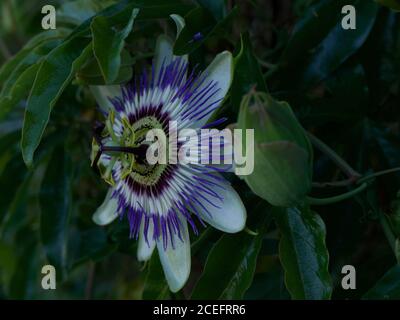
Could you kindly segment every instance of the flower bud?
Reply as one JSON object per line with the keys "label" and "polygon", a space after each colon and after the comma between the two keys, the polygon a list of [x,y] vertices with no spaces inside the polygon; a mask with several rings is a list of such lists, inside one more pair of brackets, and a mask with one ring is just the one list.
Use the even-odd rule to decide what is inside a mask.
{"label": "flower bud", "polygon": [[312,161],[313,155],[311,145],[304,130],[296,118],[289,105],[285,102],[278,102],[266,93],[256,92],[251,92],[243,98],[239,114],[238,125],[239,129],[254,129],[254,172],[244,178],[246,182],[254,193],[266,200],[273,205],[287,207],[295,205],[301,202],[310,189],[312,176]]}

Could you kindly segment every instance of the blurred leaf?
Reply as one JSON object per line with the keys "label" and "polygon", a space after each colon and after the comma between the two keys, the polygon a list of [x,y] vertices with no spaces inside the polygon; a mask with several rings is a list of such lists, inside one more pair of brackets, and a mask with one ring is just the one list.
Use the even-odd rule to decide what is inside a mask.
{"label": "blurred leaf", "polygon": [[395,167],[400,166],[400,137],[394,132],[390,130],[382,128],[376,127],[371,127],[371,133],[381,149],[385,159],[388,163],[390,167]]}
{"label": "blurred leaf", "polygon": [[249,38],[249,34],[245,33],[242,37],[240,42],[239,51],[234,60],[234,76],[231,88],[231,92],[232,102],[236,111],[239,112],[242,97],[249,92],[252,88],[256,87],[257,90],[267,92],[267,87],[259,64],[256,57],[253,52],[252,46]]}
{"label": "blurred leaf", "polygon": [[73,257],[71,265],[72,269],[77,267],[90,260],[97,262],[102,260],[108,256],[112,253],[118,248],[117,244],[109,243],[105,230],[97,227],[86,230],[73,230],[69,236],[69,243],[71,243],[71,246],[69,246],[69,256]]}
{"label": "blurred leaf", "polygon": [[216,20],[222,20],[223,18],[226,14],[226,9],[225,0],[196,0],[201,6],[209,10],[213,15]]}
{"label": "blurred leaf", "polygon": [[94,54],[97,60],[106,84],[111,84],[116,80],[121,66],[121,54],[124,44],[124,39],[128,36],[132,29],[134,20],[140,10],[134,9],[130,18],[126,26],[122,30],[118,31],[112,27],[107,18],[103,17],[96,17],[91,24],[91,28],[93,36],[93,48]]}
{"label": "blurred leaf", "polygon": [[[374,2],[362,0],[323,0],[309,8],[306,14],[297,23],[293,31],[292,36],[282,56],[278,69],[275,73],[275,77],[279,84],[279,88],[296,88],[301,89],[317,83],[325,78],[334,71],[360,48],[364,43],[370,33],[375,21],[378,7]],[[341,21],[344,16],[341,12],[342,7],[346,5],[353,5],[357,13],[357,25],[355,30],[345,30],[342,28]]]}
{"label": "blurred leaf", "polygon": [[44,16],[41,13],[41,8],[47,4],[51,4],[51,2],[44,0],[27,1],[19,0],[15,0],[11,1],[3,1],[5,9],[6,9],[4,13],[8,15],[9,24],[11,25],[9,31],[17,35],[17,36],[28,35],[33,31],[38,32],[43,31],[40,27],[40,19]]}
{"label": "blurred leaf", "polygon": [[[10,240],[10,239],[14,239],[16,233],[28,223],[31,217],[27,213],[29,205],[29,201],[32,194],[32,180],[33,175],[32,172],[24,173],[23,179],[16,188],[14,194],[8,198],[7,209],[5,213],[5,216],[2,222],[0,230],[0,236],[4,239]],[[13,242],[16,240],[11,240]]]}
{"label": "blurred leaf", "polygon": [[0,241],[0,278],[1,282],[0,282],[5,288],[7,292],[10,282],[13,274],[16,267],[17,257],[13,247],[7,244]]}
{"label": "blurred leaf", "polygon": [[206,40],[215,35],[221,35],[226,36],[235,16],[238,12],[237,7],[233,8],[223,20],[216,22],[215,19],[209,11],[201,7],[198,7],[189,12],[185,17],[186,24],[179,35],[174,46],[174,55],[182,55],[191,53],[201,46]]}
{"label": "blurred leaf", "polygon": [[366,299],[376,300],[379,299],[400,299],[400,266],[398,264],[392,268],[377,282],[375,286],[368,291],[363,298]]}
{"label": "blurred leaf", "polygon": [[300,117],[303,123],[323,126],[327,123],[353,123],[364,118],[368,114],[369,94],[364,68],[359,64],[339,69],[323,83],[315,89],[315,94],[311,93],[303,103],[302,98],[296,96],[291,99],[297,106],[302,105],[298,108]]}
{"label": "blurred leaf", "polygon": [[322,219],[308,208],[290,208],[276,213],[275,218],[281,234],[280,249],[280,259],[285,271],[285,280],[286,286],[293,299],[308,299],[312,300],[329,299],[332,293],[332,285],[328,267],[329,257],[325,242],[326,231]]}
{"label": "blurred leaf", "polygon": [[[371,103],[375,110],[373,111],[385,111],[384,115],[388,119],[392,119],[393,116],[397,117],[397,112],[400,78],[400,21],[398,18],[398,14],[389,10],[380,10],[373,29],[365,44],[360,52],[360,56],[367,78],[369,87]],[[391,112],[388,111],[390,106]]]}
{"label": "blurred leaf", "polygon": [[151,258],[148,263],[149,265],[142,297],[145,300],[161,300],[170,299],[170,293],[167,282],[166,282],[164,274],[160,260],[157,252],[154,252]]}
{"label": "blurred leaf", "polygon": [[78,68],[85,62],[92,52],[91,42],[89,45],[89,39],[79,37],[75,37],[65,42],[51,52],[44,60],[39,70],[32,88],[26,109],[21,144],[23,157],[25,162],[29,167],[32,163],[34,153],[39,144],[50,117],[51,111],[62,93],[73,77]]}
{"label": "blurred leaf", "polygon": [[114,4],[117,1],[111,0],[76,0],[63,3],[61,7],[57,9],[57,18],[58,22],[74,24],[78,25],[93,16],[98,12]]}
{"label": "blurred leaf", "polygon": [[389,216],[388,217],[390,220],[391,225],[394,232],[397,237],[400,237],[400,190],[397,195],[397,198],[393,201],[391,205],[393,213]]}
{"label": "blurred leaf", "polygon": [[[11,243],[17,258],[16,263],[12,277],[8,287],[8,294],[11,299],[32,299],[36,290],[37,290],[40,285],[39,278],[41,274],[40,255],[37,244],[38,241],[36,232],[32,228],[32,226],[29,222],[25,221],[23,226],[21,226],[18,230],[14,231]],[[26,214],[26,203],[24,203],[22,212],[23,210]]]}
{"label": "blurred leaf", "polygon": [[[290,295],[285,287],[284,280],[284,274],[283,269],[280,264],[278,257],[274,255],[262,256],[262,252],[260,252],[259,257],[259,262],[257,268],[257,272],[254,277],[254,281],[248,291],[246,292],[245,299],[252,300],[290,300]],[[261,271],[258,269],[263,269],[267,269]]]}
{"label": "blurred leaf", "polygon": [[27,214],[28,201],[38,186],[32,185],[32,181],[37,183],[38,179],[37,173],[40,175],[40,169],[42,165],[55,146],[64,140],[66,130],[61,130],[47,136],[40,147],[37,154],[37,160],[34,167],[28,171],[25,166],[22,159],[16,144],[19,138],[19,133],[13,133],[9,135],[10,139],[0,140],[0,149],[3,143],[9,143],[8,147],[13,156],[7,164],[0,177],[0,193],[3,195],[0,198],[0,236],[7,237],[14,234],[30,218]]}
{"label": "blurred leaf", "polygon": [[224,234],[211,250],[208,256],[204,270],[193,291],[190,299],[242,299],[244,294],[251,284],[253,279],[258,255],[265,230],[269,221],[269,214],[263,214],[257,226],[257,230],[258,234],[256,236],[243,232],[234,235],[228,234]]}
{"label": "blurred leaf", "polygon": [[67,266],[67,238],[69,219],[72,201],[71,196],[71,188],[72,170],[69,158],[65,152],[63,147],[57,147],[54,151],[49,161],[45,175],[43,179],[39,196],[41,210],[40,227],[40,233],[41,241],[44,247],[48,262],[56,268],[58,280],[62,282]]}
{"label": "blurred leaf", "polygon": [[138,16],[138,20],[147,20],[158,19],[169,18],[171,14],[177,14],[183,16],[190,10],[193,8],[193,5],[189,4],[184,1],[180,0],[172,0],[168,1],[162,0],[130,0],[128,10],[132,10],[134,8],[140,9],[140,12]]}
{"label": "blurred leaf", "polygon": [[32,288],[38,286],[37,279],[40,274],[40,270],[37,270],[36,260],[38,256],[38,252],[36,244],[32,241],[28,241],[24,244],[22,252],[18,256],[17,266],[14,271],[9,287],[9,295],[11,299],[32,299]]}
{"label": "blurred leaf", "polygon": [[385,6],[397,11],[400,11],[400,1],[398,0],[374,0],[381,5]]}
{"label": "blurred leaf", "polygon": [[0,200],[0,226],[3,222],[3,218],[8,214],[8,209],[19,187],[26,177],[27,171],[25,167],[21,158],[20,154],[14,154],[5,167],[0,177],[0,191],[1,195]]}

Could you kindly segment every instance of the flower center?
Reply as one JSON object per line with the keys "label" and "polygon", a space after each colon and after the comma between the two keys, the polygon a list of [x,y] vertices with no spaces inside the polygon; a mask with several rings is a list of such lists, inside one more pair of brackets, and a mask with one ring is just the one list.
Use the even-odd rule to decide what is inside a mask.
{"label": "flower center", "polygon": [[[105,153],[110,158],[106,167],[100,162],[98,166],[103,179],[111,185],[115,184],[114,179],[117,177],[122,180],[126,180],[129,184],[136,183],[146,187],[155,186],[159,181],[167,167],[165,164],[149,164],[147,161],[147,151],[150,145],[146,138],[147,133],[151,130],[156,129],[163,129],[162,123],[154,116],[146,116],[132,123],[124,117],[121,121],[122,129],[117,133],[114,115],[111,111],[107,120],[106,124],[101,133],[101,138],[95,138],[92,148],[92,155],[99,151]],[[103,140],[108,140],[104,145]]]}
{"label": "flower center", "polygon": [[153,186],[158,182],[166,168],[166,165],[158,164],[151,165],[147,162],[146,157],[147,151],[150,145],[146,140],[147,132],[153,129],[162,129],[162,125],[155,116],[146,116],[133,123],[130,128],[124,128],[128,133],[133,132],[130,137],[128,136],[126,143],[130,143],[133,139],[135,148],[136,146],[133,156],[128,154],[122,155],[126,158],[129,158],[130,166],[125,166],[125,172],[129,172],[128,176],[135,182],[145,186]]}

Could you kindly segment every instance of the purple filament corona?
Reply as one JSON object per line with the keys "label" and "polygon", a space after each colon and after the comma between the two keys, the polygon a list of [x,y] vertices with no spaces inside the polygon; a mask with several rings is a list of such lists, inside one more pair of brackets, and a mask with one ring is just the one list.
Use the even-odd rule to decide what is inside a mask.
{"label": "purple filament corona", "polygon": [[[178,100],[180,104],[181,109],[179,113],[181,121],[188,120],[195,122],[201,120],[217,109],[222,99],[215,99],[216,94],[220,91],[217,81],[207,81],[207,73],[196,74],[195,67],[187,77],[188,69],[188,63],[182,58],[175,58],[171,63],[167,64],[164,61],[157,75],[156,70],[153,64],[150,77],[145,69],[139,77],[134,77],[132,81],[122,87],[122,97],[115,97],[110,99],[116,111],[126,113],[130,111],[126,109],[127,103],[134,103],[136,98],[143,98],[146,93],[152,92],[156,89],[163,91],[168,90],[172,93],[167,103],[172,104]],[[151,104],[149,105],[142,105],[135,109],[133,113],[128,113],[128,117],[133,122],[149,114],[155,114],[161,118],[167,118],[168,116],[163,110],[164,105],[156,104],[158,105]]]}
{"label": "purple filament corona", "polygon": [[[203,218],[212,218],[211,208],[219,208],[223,200],[217,191],[224,190],[227,181],[217,174],[228,170],[229,166],[222,168],[215,168],[210,165],[192,165],[168,164],[154,184],[146,185],[134,179],[129,175],[121,180],[121,166],[114,166],[113,175],[116,185],[113,192],[112,197],[118,201],[118,212],[121,217],[126,215],[130,226],[130,236],[137,239],[141,231],[148,246],[151,239],[161,241],[165,250],[170,244],[174,249],[178,238],[183,242],[182,224],[187,222],[197,234],[197,228],[193,219],[193,215],[204,225]],[[109,97],[116,112],[116,117],[126,116],[131,124],[147,117],[156,118],[166,132],[170,120],[187,123],[194,128],[198,125],[200,129],[219,125],[226,120],[222,118],[207,125],[197,124],[218,107],[222,99],[215,96],[220,90],[216,81],[208,80],[206,72],[196,75],[195,69],[188,73],[188,64],[183,58],[176,58],[170,63],[163,63],[159,70],[153,65],[150,72],[144,70],[141,75],[122,87],[122,97]],[[166,93],[165,98],[160,98],[160,93]]]}

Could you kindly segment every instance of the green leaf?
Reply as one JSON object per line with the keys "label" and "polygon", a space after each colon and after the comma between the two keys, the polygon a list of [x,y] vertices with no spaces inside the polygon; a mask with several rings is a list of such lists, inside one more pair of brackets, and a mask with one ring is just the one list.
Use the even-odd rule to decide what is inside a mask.
{"label": "green leaf", "polygon": [[328,269],[329,257],[325,242],[326,231],[322,219],[308,208],[288,208],[288,209],[277,212],[275,216],[277,224],[281,233],[280,248],[280,259],[285,271],[285,280],[286,286],[293,299],[308,299],[312,300],[329,299],[332,293],[332,285],[330,275]]}
{"label": "green leaf", "polygon": [[310,162],[310,157],[305,150],[294,143],[287,141],[277,141],[254,146],[254,171],[249,175],[244,176],[244,179],[253,192],[273,205],[285,207],[297,204],[301,202],[310,190],[311,185]]}
{"label": "green leaf", "polygon": [[44,140],[38,151],[36,162],[32,169],[28,171],[23,161],[18,149],[19,132],[12,133],[0,140],[0,150],[6,150],[12,154],[12,156],[7,163],[1,172],[0,181],[0,193],[3,195],[0,198],[0,235],[5,237],[8,235],[14,235],[17,229],[30,217],[27,213],[28,200],[32,193],[35,193],[37,187],[33,187],[31,181],[38,181],[38,179],[32,179],[37,170],[45,161],[56,145],[65,140],[65,134],[66,130],[59,130],[47,136]]}
{"label": "green leaf", "polygon": [[257,225],[257,230],[258,234],[256,236],[243,232],[236,234],[224,234],[218,242],[212,248],[208,256],[204,270],[193,291],[191,298],[194,299],[242,299],[245,292],[251,285],[255,271],[258,254],[260,250],[264,233],[269,219],[269,214],[264,214]]}
{"label": "green leaf", "polygon": [[[308,10],[304,17],[297,23],[285,51],[282,56],[278,69],[275,73],[279,88],[302,89],[315,84],[324,79],[352,56],[364,43],[370,33],[375,21],[378,7],[373,1],[357,0],[324,0],[318,2]],[[357,25],[355,30],[345,30],[342,28],[341,21],[344,16],[341,12],[342,7],[346,5],[353,5],[357,13]]]}
{"label": "green leaf", "polygon": [[[43,265],[40,263],[41,257],[37,244],[37,234],[33,228],[31,223],[25,221],[18,229],[14,230],[13,234],[9,236],[10,241],[8,242],[10,246],[14,251],[16,258],[15,268],[10,281],[7,286],[8,291],[7,293],[9,298],[14,299],[34,299],[34,294],[40,285],[39,277],[41,276],[40,271]],[[26,214],[27,198],[27,194],[26,192],[22,194],[26,201],[20,205],[23,207],[21,208]]]}
{"label": "green leaf", "polygon": [[57,39],[56,40],[46,41],[37,46],[16,65],[5,82],[0,93],[0,96],[4,96],[8,94],[18,78],[24,71],[32,65],[40,61],[44,57],[52,50],[60,44],[61,40]]}
{"label": "green leaf", "polygon": [[0,241],[0,278],[4,287],[7,291],[12,276],[16,267],[17,258],[12,246],[7,244]]}
{"label": "green leaf", "polygon": [[389,270],[375,285],[375,286],[368,291],[363,297],[365,299],[373,299],[371,300],[383,299],[387,300],[390,299],[400,299],[400,266],[396,265]]}
{"label": "green leaf", "polygon": [[97,17],[112,17],[113,22],[115,25],[124,24],[129,20],[133,9],[138,8],[140,12],[136,20],[139,21],[168,18],[172,14],[185,15],[189,10],[193,8],[193,5],[189,5],[179,0],[172,0],[168,1],[162,0],[123,0],[105,9],[94,16],[88,19],[84,22],[71,33],[70,38],[74,37],[78,34],[89,34],[92,21]]}
{"label": "green leaf", "polygon": [[168,285],[166,281],[160,260],[157,251],[152,256],[149,262],[148,261],[149,265],[142,297],[145,300],[162,300],[169,299],[170,297]]}
{"label": "green leaf", "polygon": [[[76,75],[76,83],[84,85],[105,85],[105,81],[98,63],[96,58],[92,57],[81,68]],[[136,62],[136,59],[133,58],[127,50],[123,49],[121,53],[121,62],[119,71],[117,77],[114,81],[114,84],[120,84],[125,83],[132,79],[133,73],[133,66]]]}
{"label": "green leaf", "polygon": [[384,107],[387,113],[386,115],[388,118],[397,117],[396,109],[397,103],[398,89],[400,81],[400,73],[398,72],[400,65],[399,53],[400,51],[400,22],[397,18],[399,13],[388,10],[381,9],[378,15],[373,29],[366,42],[360,51],[359,55],[363,65],[368,81],[370,105],[378,109]]}
{"label": "green leaf", "polygon": [[258,264],[257,270],[251,287],[247,291],[245,297],[246,300],[290,300],[290,295],[285,286],[284,281],[284,271],[280,264],[279,259],[276,254],[270,255],[262,255],[262,251],[267,244],[263,244],[259,257],[260,262]]}
{"label": "green leaf", "polygon": [[133,26],[133,22],[139,11],[138,9],[134,9],[130,18],[126,26],[120,31],[115,30],[110,23],[109,19],[102,17],[96,17],[91,24],[91,28],[93,36],[93,48],[94,54],[97,60],[106,84],[111,84],[116,80],[121,66],[121,53],[124,45],[124,41],[131,31]]}
{"label": "green leaf", "polygon": [[67,267],[67,238],[69,219],[71,208],[72,199],[71,190],[72,170],[69,158],[65,152],[63,147],[57,147],[54,151],[49,161],[47,168],[41,187],[39,197],[41,210],[40,223],[40,233],[41,241],[44,247],[48,262],[56,268],[58,280],[62,280]]}
{"label": "green leaf", "polygon": [[[20,185],[21,185],[27,175],[27,171],[25,167],[19,153],[12,156],[5,166],[0,177],[0,191],[1,195],[0,200],[0,225],[2,224],[3,220],[8,214],[8,210]],[[17,143],[18,135],[11,134],[14,138],[13,143]],[[5,140],[1,139],[0,143]],[[11,142],[8,147],[10,148]]]}
{"label": "green leaf", "polygon": [[28,97],[29,93],[34,82],[38,71],[40,67],[40,63],[32,65],[25,70],[17,79],[14,84],[10,89],[7,95],[0,98],[0,120],[4,119],[5,116],[24,99]]}
{"label": "green leaf", "polygon": [[78,69],[86,60],[92,52],[92,48],[89,39],[77,36],[65,42],[55,49],[44,59],[39,70],[32,88],[26,109],[21,142],[22,152],[25,163],[29,166],[33,163],[33,155],[39,144],[50,117],[51,111],[64,90],[71,80]]}
{"label": "green leaf", "polygon": [[216,23],[215,19],[209,11],[201,7],[198,7],[189,12],[185,17],[185,21],[186,25],[180,33],[174,45],[174,54],[179,56],[191,53],[198,48],[208,39],[212,36],[218,35],[225,37],[238,11],[237,7],[233,8],[227,16],[222,20]]}
{"label": "green leaf", "polygon": [[340,68],[334,73],[319,87],[315,97],[305,97],[303,104],[302,99],[297,96],[293,97],[293,102],[298,106],[299,114],[302,115],[302,123],[323,126],[328,123],[353,123],[364,118],[368,113],[368,109],[370,94],[367,84],[364,69],[359,63],[345,68],[344,66]]}
{"label": "green leaf", "polygon": [[57,23],[66,23],[79,25],[86,20],[93,16],[98,12],[114,4],[116,2],[113,0],[74,0],[76,1],[65,2],[57,11]]}
{"label": "green leaf", "polygon": [[14,271],[9,287],[9,295],[11,299],[32,299],[33,288],[38,285],[38,275],[40,271],[37,267],[38,252],[36,244],[31,240],[26,239],[28,243],[24,244],[23,251],[19,254],[19,258],[16,264],[17,265]]}
{"label": "green leaf", "polygon": [[17,176],[18,179],[23,179],[22,181],[20,180],[17,185],[12,185],[13,190],[13,194],[9,193],[6,193],[7,197],[7,204],[5,212],[5,215],[0,228],[0,234],[3,239],[8,239],[13,238],[23,225],[27,223],[30,218],[28,214],[27,216],[27,211],[31,194],[30,190],[32,190],[32,171],[26,173],[26,168],[23,163],[22,159],[19,159],[21,164],[20,165],[24,167],[25,170],[21,176]]}
{"label": "green leaf", "polygon": [[203,7],[209,10],[217,21],[222,19],[226,15],[226,11],[225,0],[197,0],[198,3]]}
{"label": "green leaf", "polygon": [[72,229],[70,234],[68,243],[70,244],[68,247],[69,251],[68,256],[73,257],[68,260],[72,260],[71,267],[73,269],[91,260],[95,262],[100,261],[107,257],[116,251],[118,247],[118,243],[111,243],[108,239],[105,229],[96,227],[86,230],[78,230]]}
{"label": "green leaf", "polygon": [[[68,29],[60,28],[56,30],[51,30],[41,33],[40,33],[32,38],[17,54],[3,65],[0,69],[0,87],[2,87],[7,80],[13,74],[15,79],[18,75],[15,71],[18,66],[25,60],[29,60],[33,63],[37,62],[32,58],[28,58],[33,55],[38,59],[42,56],[34,52],[38,47],[43,46],[48,46],[46,42],[59,39],[65,36],[69,32]],[[20,70],[24,70],[22,67]],[[11,80],[11,85],[13,84]]]}
{"label": "green leaf", "polygon": [[234,60],[234,76],[231,88],[231,98],[235,109],[238,113],[243,95],[247,94],[252,88],[256,87],[257,90],[267,92],[267,87],[259,64],[256,57],[253,52],[252,46],[249,38],[249,34],[245,33],[242,37],[238,47],[239,51]]}

